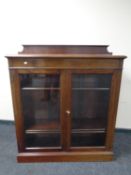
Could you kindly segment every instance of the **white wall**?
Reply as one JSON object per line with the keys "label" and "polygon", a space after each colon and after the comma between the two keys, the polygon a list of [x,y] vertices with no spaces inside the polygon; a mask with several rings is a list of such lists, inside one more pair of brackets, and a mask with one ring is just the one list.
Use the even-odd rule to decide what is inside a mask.
{"label": "white wall", "polygon": [[4,55],[11,53],[16,53],[18,49],[21,44],[110,44],[110,50],[118,54],[124,54],[128,56],[128,59],[125,60],[120,99],[119,103],[119,107],[117,119],[117,127],[124,128],[131,128],[131,95],[130,91],[131,87],[131,0],[27,0],[0,0],[0,119],[13,120],[13,112],[12,108],[10,88],[8,70],[7,61]]}

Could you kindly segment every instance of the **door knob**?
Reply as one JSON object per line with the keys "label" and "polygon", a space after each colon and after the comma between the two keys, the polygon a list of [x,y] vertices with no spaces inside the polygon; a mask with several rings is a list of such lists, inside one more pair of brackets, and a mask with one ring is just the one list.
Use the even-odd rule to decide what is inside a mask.
{"label": "door knob", "polygon": [[70,115],[71,112],[68,110],[66,110],[66,114],[69,115]]}

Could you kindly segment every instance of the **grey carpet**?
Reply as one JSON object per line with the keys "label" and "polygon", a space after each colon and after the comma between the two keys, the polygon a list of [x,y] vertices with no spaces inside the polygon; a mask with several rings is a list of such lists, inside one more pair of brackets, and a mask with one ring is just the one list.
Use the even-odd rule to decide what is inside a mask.
{"label": "grey carpet", "polygon": [[16,158],[17,150],[16,145],[15,132],[14,125],[0,124],[0,175],[131,175],[131,134],[129,133],[116,133],[115,139],[114,150],[117,159],[111,162],[98,162],[92,163],[94,162],[76,163],[41,163],[19,164],[16,162]]}

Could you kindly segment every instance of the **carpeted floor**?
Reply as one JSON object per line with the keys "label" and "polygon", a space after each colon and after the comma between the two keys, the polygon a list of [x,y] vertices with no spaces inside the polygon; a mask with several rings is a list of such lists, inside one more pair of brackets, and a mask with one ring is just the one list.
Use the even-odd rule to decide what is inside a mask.
{"label": "carpeted floor", "polygon": [[115,139],[114,150],[117,159],[111,162],[98,162],[92,163],[94,162],[76,163],[47,163],[19,164],[16,162],[16,158],[17,150],[16,145],[15,132],[14,125],[10,124],[9,125],[5,124],[0,124],[0,175],[131,175],[131,134],[129,133],[116,133]]}

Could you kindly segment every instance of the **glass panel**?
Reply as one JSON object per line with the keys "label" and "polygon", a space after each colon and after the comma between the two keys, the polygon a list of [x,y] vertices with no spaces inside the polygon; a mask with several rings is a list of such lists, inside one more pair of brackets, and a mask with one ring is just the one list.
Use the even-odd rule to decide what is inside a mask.
{"label": "glass panel", "polygon": [[77,75],[73,75],[73,88],[109,88],[110,86],[111,75],[109,74],[103,74],[105,75],[99,74],[89,74],[91,75],[83,74],[79,74]]}
{"label": "glass panel", "polygon": [[43,133],[45,134],[41,133],[36,133],[38,134],[27,134],[26,137],[26,146],[29,147],[53,147],[51,146],[59,147],[60,145],[60,133],[49,133],[47,134]]}
{"label": "glass panel", "polygon": [[72,146],[74,147],[78,146],[82,147],[89,146],[101,146],[105,144],[104,141],[105,143],[105,133],[86,133],[80,134],[82,133],[78,134],[78,133],[76,134],[72,133]]}
{"label": "glass panel", "polygon": [[111,82],[111,74],[107,75],[103,74],[74,74],[72,78],[72,129],[71,146],[104,146],[105,142],[105,136],[107,125],[108,106],[110,90]]}
{"label": "glass panel", "polygon": [[25,75],[20,75],[21,85],[21,93],[22,99],[23,113],[24,119],[25,133],[26,147],[44,147],[42,146],[49,147],[47,146],[52,147],[60,146],[60,92],[59,79],[59,75],[54,75],[32,74],[23,74]]}
{"label": "glass panel", "polygon": [[21,86],[22,88],[37,87],[48,88],[55,87],[59,87],[59,75],[54,75],[38,74],[25,74],[20,76],[21,80]]}

